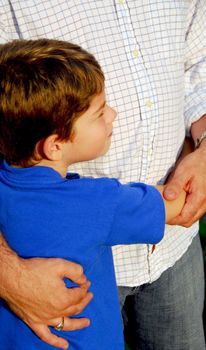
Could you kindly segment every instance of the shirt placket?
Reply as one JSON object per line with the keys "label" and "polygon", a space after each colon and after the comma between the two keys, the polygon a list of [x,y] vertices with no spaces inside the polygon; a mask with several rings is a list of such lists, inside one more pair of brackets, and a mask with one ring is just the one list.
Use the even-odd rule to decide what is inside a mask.
{"label": "shirt placket", "polygon": [[140,181],[147,182],[148,176],[148,172],[151,161],[153,150],[153,146],[155,134],[158,124],[157,99],[155,92],[154,86],[152,81],[152,77],[145,66],[140,45],[135,35],[131,20],[130,12],[127,0],[116,0],[116,8],[119,25],[124,42],[127,49],[126,54],[127,58],[133,77],[136,82],[137,97],[139,102],[140,112],[140,118],[142,127],[143,135],[142,153],[141,164]]}
{"label": "shirt placket", "polygon": [[[145,65],[140,44],[135,36],[130,14],[128,3],[126,0],[118,0],[116,3],[116,9],[119,23],[126,49],[129,48],[126,53],[129,65],[133,76],[136,83],[137,97],[139,101],[140,117],[143,134],[143,140],[141,156],[141,161],[140,182],[147,182],[148,178],[149,170],[151,163],[154,145],[155,134],[158,127],[157,95],[155,92],[152,76]],[[149,279],[151,279],[150,272],[150,258],[155,249],[155,245],[147,245],[147,255],[148,273]]]}

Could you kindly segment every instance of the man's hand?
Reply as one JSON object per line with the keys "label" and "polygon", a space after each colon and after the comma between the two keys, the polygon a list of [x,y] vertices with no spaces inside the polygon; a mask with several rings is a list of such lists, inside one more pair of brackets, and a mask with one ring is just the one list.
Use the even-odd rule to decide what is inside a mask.
{"label": "man's hand", "polygon": [[[78,314],[85,308],[92,298],[92,294],[88,290],[90,284],[87,280],[80,265],[60,259],[43,259],[39,258],[25,259],[20,258],[9,248],[2,235],[0,235],[0,277],[1,281],[0,288],[0,296],[5,299],[11,309],[15,313],[44,341],[51,345],[64,349],[68,348],[68,343],[65,339],[58,337],[50,332],[48,325],[55,327],[61,320],[65,316],[64,330],[73,330],[83,328],[89,326],[89,320],[85,318],[69,318],[69,316]],[[68,278],[79,285],[79,287],[68,289],[65,285],[63,279]]]}
{"label": "man's hand", "polygon": [[165,199],[172,200],[176,198],[183,189],[187,192],[186,201],[182,211],[180,215],[171,221],[170,224],[183,226],[188,227],[198,220],[206,211],[206,140],[204,140],[199,148],[187,155],[182,158],[177,164],[177,166],[172,175],[169,179],[165,187],[164,194]]}

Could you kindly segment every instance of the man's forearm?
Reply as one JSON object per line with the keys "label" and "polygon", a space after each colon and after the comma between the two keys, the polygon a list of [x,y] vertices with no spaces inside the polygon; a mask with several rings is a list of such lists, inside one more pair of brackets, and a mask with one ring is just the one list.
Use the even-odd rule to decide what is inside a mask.
{"label": "man's forearm", "polygon": [[6,300],[9,296],[7,287],[9,287],[9,281],[13,281],[12,283],[14,286],[14,281],[18,281],[18,275],[20,260],[14,251],[11,250],[4,239],[1,233],[0,236],[0,282],[1,280],[0,287],[0,297]]}
{"label": "man's forearm", "polygon": [[[164,198],[171,201],[177,198],[183,189],[186,191],[187,195],[185,203],[180,215],[170,222],[170,224],[190,227],[195,222],[205,213],[206,207],[206,183],[205,179],[206,167],[206,139],[205,135],[206,129],[206,114],[197,121],[192,124],[191,129],[191,135],[193,139],[193,148],[195,143],[198,145],[187,156],[187,152],[182,158],[182,154],[176,164],[176,166],[168,180],[164,192]],[[198,138],[201,141],[196,142]]]}
{"label": "man's forearm", "polygon": [[184,142],[182,150],[178,159],[176,165],[183,160],[183,158],[190,154],[190,153],[194,151],[194,142],[192,138],[186,137]]}
{"label": "man's forearm", "polygon": [[[195,145],[196,140],[200,138],[203,133],[206,133],[206,114],[205,114],[197,121],[192,124],[191,129],[191,137],[186,137],[185,140],[182,151],[177,161],[177,164],[186,156],[195,150],[194,143]],[[206,147],[206,139],[206,138],[202,141],[203,144],[204,142]]]}

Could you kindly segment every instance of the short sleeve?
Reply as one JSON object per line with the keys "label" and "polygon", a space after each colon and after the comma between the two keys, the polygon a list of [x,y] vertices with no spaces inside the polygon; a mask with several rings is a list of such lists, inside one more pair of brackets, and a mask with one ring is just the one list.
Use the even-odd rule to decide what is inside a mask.
{"label": "short sleeve", "polygon": [[107,244],[111,245],[126,244],[145,243],[156,244],[163,238],[165,225],[165,209],[162,197],[158,190],[154,187],[140,183],[133,183],[129,185],[121,185],[119,190],[119,199],[113,219],[110,235],[109,234]]}

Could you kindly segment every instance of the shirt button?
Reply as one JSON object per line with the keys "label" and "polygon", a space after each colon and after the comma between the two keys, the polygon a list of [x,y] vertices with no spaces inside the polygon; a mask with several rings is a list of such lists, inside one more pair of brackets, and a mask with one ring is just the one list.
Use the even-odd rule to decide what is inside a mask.
{"label": "shirt button", "polygon": [[153,152],[153,149],[151,147],[149,151],[149,156],[152,156]]}
{"label": "shirt button", "polygon": [[146,106],[149,108],[153,108],[152,107],[153,104],[151,100],[147,100],[146,102]]}
{"label": "shirt button", "polygon": [[124,4],[125,2],[125,0],[119,0],[120,5],[121,4]]}
{"label": "shirt button", "polygon": [[133,52],[133,54],[134,58],[138,58],[139,54],[139,50],[137,49],[136,48]]}

